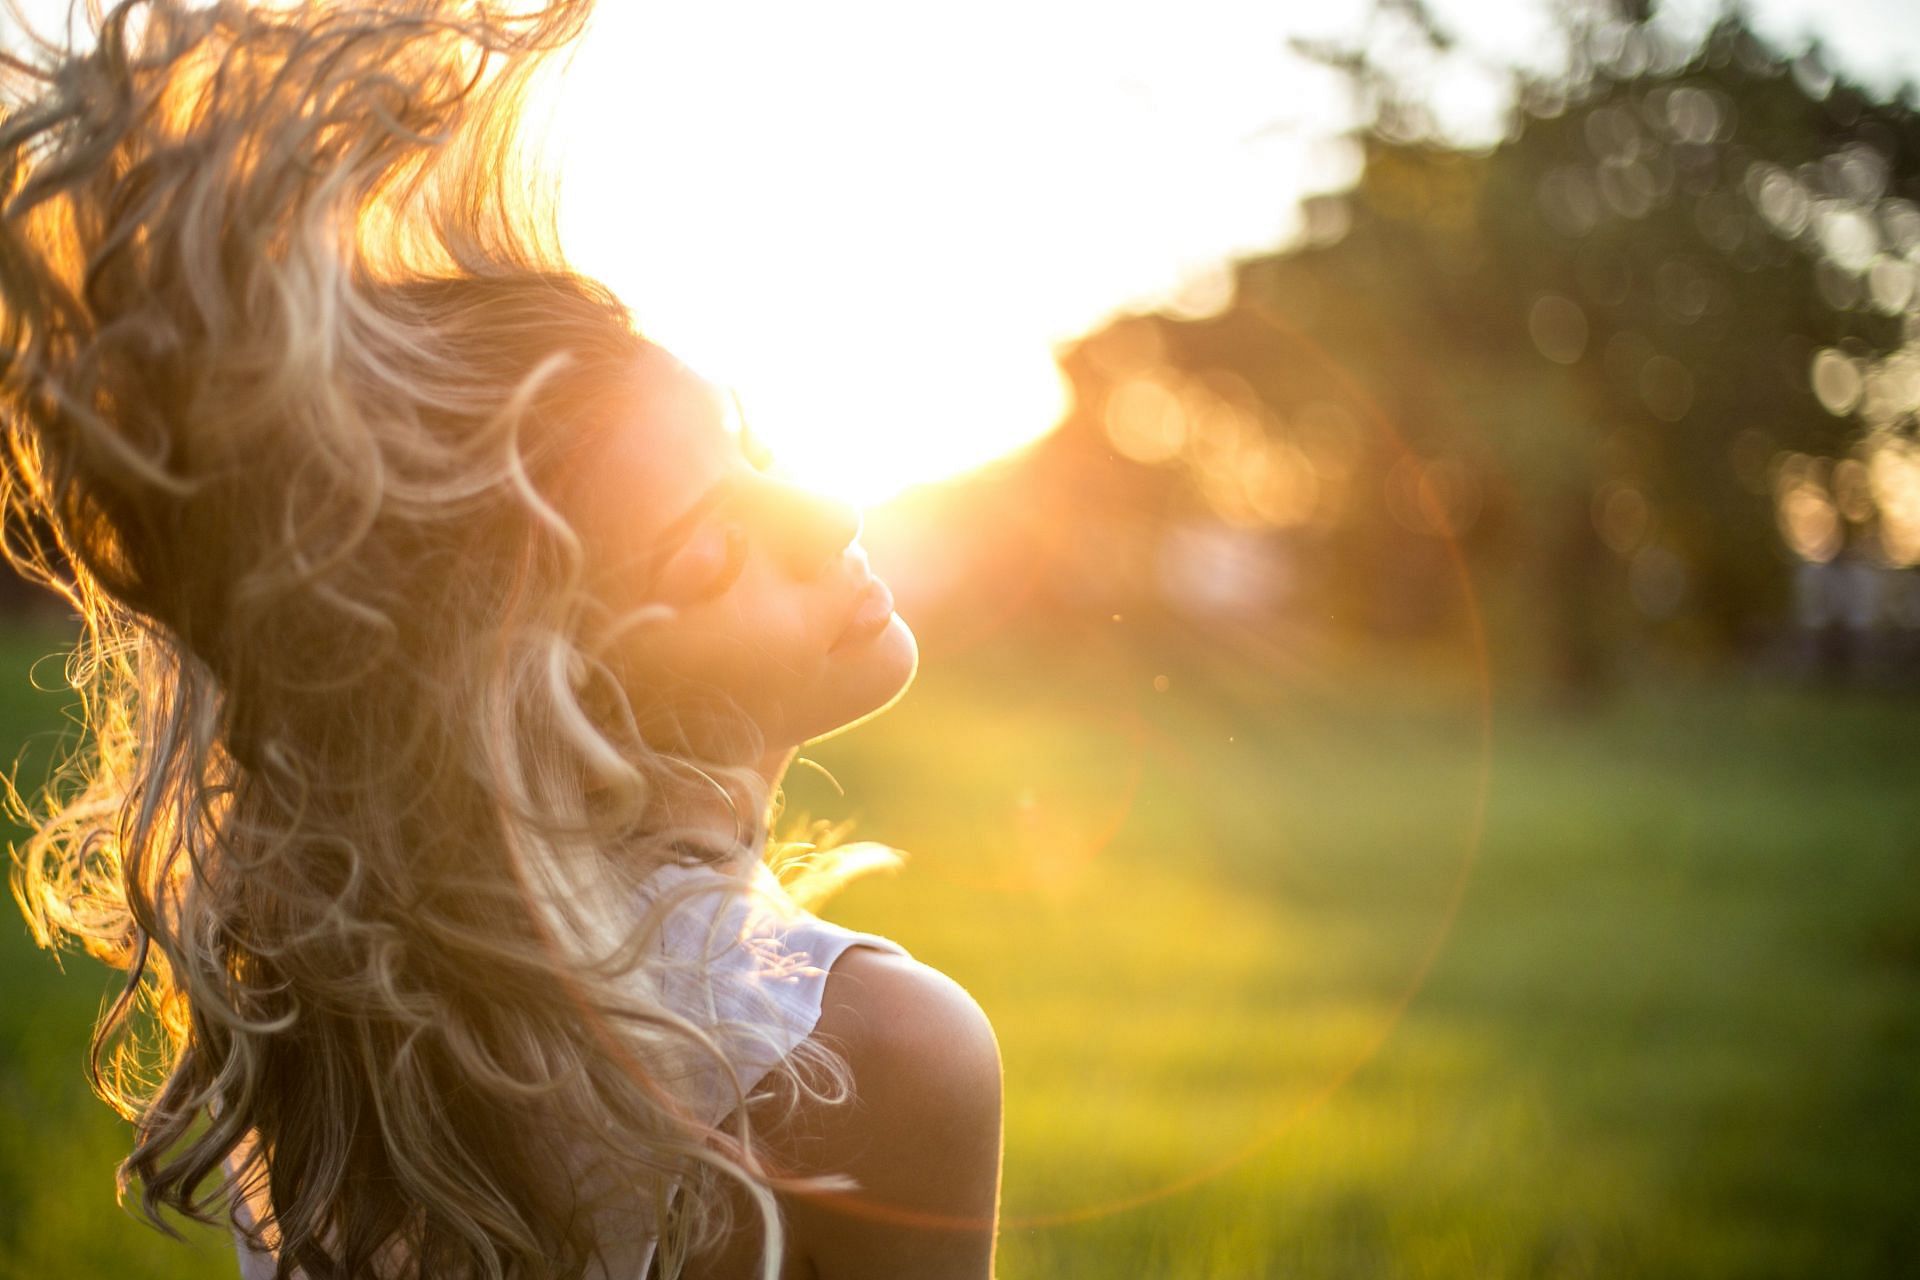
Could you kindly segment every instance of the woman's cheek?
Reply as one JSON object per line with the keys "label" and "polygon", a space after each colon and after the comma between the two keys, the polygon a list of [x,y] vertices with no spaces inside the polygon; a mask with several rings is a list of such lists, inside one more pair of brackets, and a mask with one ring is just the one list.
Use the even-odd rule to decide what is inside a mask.
{"label": "woman's cheek", "polygon": [[790,720],[804,713],[832,669],[827,620],[791,594],[752,590],[749,583],[746,589],[680,612],[679,616],[647,635],[634,653],[642,670],[675,683],[685,682],[724,693],[769,734],[785,734]]}

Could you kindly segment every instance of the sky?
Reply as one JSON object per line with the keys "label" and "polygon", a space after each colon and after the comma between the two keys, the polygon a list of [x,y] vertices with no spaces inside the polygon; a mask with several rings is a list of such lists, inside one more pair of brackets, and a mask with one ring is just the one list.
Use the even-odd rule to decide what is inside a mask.
{"label": "sky", "polygon": [[[897,0],[717,0],[671,3],[603,3],[567,77],[553,136],[563,175],[563,231],[577,264],[621,292],[649,335],[740,393],[757,431],[800,478],[864,502],[976,465],[1045,432],[1067,407],[1053,352],[1120,311],[1160,307],[1200,315],[1227,302],[1229,261],[1297,240],[1301,195],[1342,189],[1358,178],[1357,149],[1335,137],[1353,115],[1336,79],[1288,52],[1289,37],[1339,38],[1358,30],[1359,0],[1285,4],[1252,0],[976,0],[964,6],[901,5]],[[1886,90],[1920,71],[1920,7],[1907,0],[1749,0],[1755,27],[1790,51],[1817,35],[1848,74]],[[1530,65],[1550,46],[1546,0],[1430,0],[1470,53]],[[1499,81],[1462,61],[1430,70],[1449,126],[1467,139],[1497,137],[1504,106]],[[1710,20],[1714,0],[1667,0],[1662,19],[1693,32]],[[62,0],[25,0],[30,14],[59,14]]]}
{"label": "sky", "polygon": [[[562,131],[585,151],[568,165],[569,243],[633,303],[645,327],[700,368],[739,386],[763,436],[813,482],[868,501],[1000,454],[1046,431],[1066,407],[1053,350],[1122,310],[1160,307],[1202,314],[1227,302],[1230,260],[1287,244],[1300,236],[1299,197],[1349,186],[1358,175],[1357,149],[1336,137],[1354,113],[1337,80],[1288,51],[1289,38],[1340,39],[1356,32],[1360,5],[1191,0],[1179,6],[1123,0],[994,0],[937,8],[868,0],[830,0],[805,6],[714,0],[704,4],[607,9],[576,73],[581,123]],[[1761,0],[1754,23],[1790,50],[1817,32],[1852,73],[1889,88],[1920,61],[1920,8],[1887,0]],[[1544,0],[1434,0],[1434,12],[1487,61],[1533,65],[1552,43]],[[1493,141],[1505,120],[1501,80],[1469,69],[1433,71],[1448,122],[1464,138]],[[1667,19],[1682,31],[1701,32],[1715,12],[1710,0],[1674,0]]]}

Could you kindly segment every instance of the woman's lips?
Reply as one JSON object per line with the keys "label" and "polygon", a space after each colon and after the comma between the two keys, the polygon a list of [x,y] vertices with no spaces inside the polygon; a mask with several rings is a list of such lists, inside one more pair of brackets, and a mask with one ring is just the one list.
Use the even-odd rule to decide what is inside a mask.
{"label": "woman's lips", "polygon": [[872,577],[865,585],[855,600],[846,624],[831,648],[835,650],[871,637],[884,630],[894,611],[894,601],[890,590],[882,580]]}

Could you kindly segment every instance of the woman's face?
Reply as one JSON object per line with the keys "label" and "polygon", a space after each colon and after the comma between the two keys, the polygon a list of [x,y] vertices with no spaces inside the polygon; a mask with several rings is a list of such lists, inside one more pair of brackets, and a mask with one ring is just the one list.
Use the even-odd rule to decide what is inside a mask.
{"label": "woman's face", "polygon": [[749,458],[720,392],[656,348],[644,358],[628,420],[618,423],[582,481],[582,507],[572,515],[587,544],[588,564],[597,593],[618,614],[660,603],[672,607],[673,618],[628,630],[616,650],[637,708],[647,715],[663,698],[693,749],[710,757],[727,755],[726,747],[702,739],[700,708],[720,693],[759,726],[767,752],[779,752],[864,719],[895,701],[912,679],[918,658],[915,638],[892,609],[891,594],[868,570],[858,511],[771,475]]}

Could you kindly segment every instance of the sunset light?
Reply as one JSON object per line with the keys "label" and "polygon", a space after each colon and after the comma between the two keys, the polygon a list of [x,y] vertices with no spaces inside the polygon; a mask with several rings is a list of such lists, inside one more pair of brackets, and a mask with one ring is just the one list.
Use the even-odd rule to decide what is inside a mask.
{"label": "sunset light", "polygon": [[[649,335],[740,394],[757,432],[801,481],[868,505],[1003,456],[1051,430],[1067,408],[1054,351],[1125,311],[1213,314],[1231,303],[1231,260],[1318,238],[1298,204],[1303,195],[1349,190],[1360,177],[1360,147],[1344,135],[1360,114],[1348,84],[1289,44],[1353,38],[1366,8],[1349,2],[1310,7],[1213,0],[1182,7],[1178,23],[1140,7],[1061,0],[1039,6],[992,0],[938,22],[917,8],[852,0],[806,7],[731,0],[693,6],[605,5],[565,74],[553,141],[564,180],[562,228],[573,261],[620,292]],[[1437,128],[1466,146],[1492,146],[1506,127],[1507,88],[1476,59],[1413,59],[1400,64],[1403,81],[1427,86]],[[1498,21],[1446,5],[1467,48],[1524,64],[1551,50],[1549,5],[1522,5]],[[1784,33],[1807,21],[1805,4],[1771,0],[1762,18]],[[1678,29],[1704,30],[1703,12],[1680,5],[1662,16]],[[1367,43],[1387,50],[1406,34],[1392,21],[1376,24]],[[1842,23],[1832,34],[1848,49],[1879,48]]]}
{"label": "sunset light", "polygon": [[865,504],[984,464],[1050,431],[1068,406],[1054,351],[1122,308],[1159,306],[1205,314],[1229,302],[1224,260],[1298,235],[1297,196],[1354,181],[1358,149],[1322,140],[1344,110],[1330,77],[1287,54],[1277,19],[1251,41],[1236,6],[1232,36],[1201,21],[1163,33],[1069,5],[1031,14],[982,10],[949,30],[879,5],[800,9],[723,6],[606,8],[567,74],[554,140],[564,151],[563,233],[576,264],[608,281],[634,309],[644,330],[704,373],[737,388],[756,431],[800,480]]}
{"label": "sunset light", "polygon": [[0,1277],[743,1275],[1061,1280],[1418,1276],[1425,1280],[1919,1276],[1920,1034],[1920,3],[1915,0],[812,0],[0,0],[0,751],[11,903],[0,916]]}

